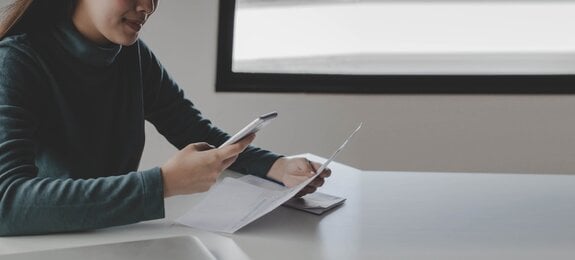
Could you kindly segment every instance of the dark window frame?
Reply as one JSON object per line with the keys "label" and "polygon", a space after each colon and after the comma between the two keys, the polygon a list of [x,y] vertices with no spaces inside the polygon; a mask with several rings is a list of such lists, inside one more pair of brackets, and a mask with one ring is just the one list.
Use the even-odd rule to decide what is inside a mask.
{"label": "dark window frame", "polygon": [[399,94],[571,94],[575,93],[575,75],[571,74],[565,75],[343,75],[321,74],[291,74],[269,73],[241,73],[232,71],[234,20],[236,5],[236,0],[219,0],[218,42],[216,81],[216,92],[270,92],[293,93],[376,93]]}

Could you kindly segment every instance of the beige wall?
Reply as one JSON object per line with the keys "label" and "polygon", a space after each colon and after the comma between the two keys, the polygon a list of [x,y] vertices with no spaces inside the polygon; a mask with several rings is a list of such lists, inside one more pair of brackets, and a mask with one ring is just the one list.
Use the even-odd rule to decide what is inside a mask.
{"label": "beige wall", "polygon": [[[258,136],[255,144],[284,154],[312,153],[326,157],[334,150],[360,121],[364,122],[364,128],[350,145],[339,157],[339,161],[363,169],[374,170],[441,171],[563,173],[575,173],[575,96],[483,95],[370,95],[225,93],[214,93],[217,32],[217,0],[171,0],[161,1],[159,10],[146,26],[143,37],[194,103],[216,124],[230,132],[236,131],[255,116],[276,109],[281,115]],[[148,124],[146,148],[141,167],[145,168],[162,164],[175,150]]]}

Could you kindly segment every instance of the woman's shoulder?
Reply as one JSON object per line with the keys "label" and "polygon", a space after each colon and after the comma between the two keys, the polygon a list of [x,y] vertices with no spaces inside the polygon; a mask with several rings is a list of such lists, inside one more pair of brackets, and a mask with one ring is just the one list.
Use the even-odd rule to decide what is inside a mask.
{"label": "woman's shoulder", "polygon": [[0,42],[0,57],[4,60],[11,57],[30,57],[35,55],[31,38],[28,34],[17,34],[19,35],[14,35],[3,38]]}
{"label": "woman's shoulder", "polygon": [[22,34],[3,38],[0,42],[0,88],[17,86],[21,85],[20,82],[34,79],[38,73],[40,61],[38,53],[33,46],[33,42],[27,34]]}
{"label": "woman's shoulder", "polygon": [[28,34],[20,34],[16,35],[13,35],[5,37],[4,38],[0,40],[0,46],[3,50],[7,50],[12,48],[17,49],[23,48],[27,48],[31,47],[31,42],[30,35]]}

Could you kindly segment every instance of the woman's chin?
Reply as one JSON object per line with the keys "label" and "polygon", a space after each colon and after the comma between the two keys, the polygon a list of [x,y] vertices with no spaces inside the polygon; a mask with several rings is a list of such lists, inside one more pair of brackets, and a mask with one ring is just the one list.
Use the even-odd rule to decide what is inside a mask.
{"label": "woman's chin", "polygon": [[123,35],[118,37],[114,37],[114,39],[110,39],[110,43],[111,42],[115,44],[124,46],[128,46],[132,45],[138,40],[139,36],[138,34],[132,34],[130,35]]}

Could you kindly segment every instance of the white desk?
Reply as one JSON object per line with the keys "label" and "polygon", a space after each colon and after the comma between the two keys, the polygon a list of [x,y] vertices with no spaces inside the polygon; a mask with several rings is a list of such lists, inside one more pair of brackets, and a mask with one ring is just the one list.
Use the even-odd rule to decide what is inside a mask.
{"label": "white desk", "polygon": [[[575,176],[558,175],[449,173],[417,172],[364,172],[335,162],[331,166],[333,174],[328,183],[319,191],[346,197],[347,201],[343,206],[323,216],[317,216],[292,209],[281,207],[232,235],[214,234],[172,224],[172,220],[186,212],[202,195],[176,197],[166,201],[167,219],[82,233],[0,238],[0,259],[3,254],[155,238],[187,234],[196,235],[219,259],[367,259],[575,259]],[[309,155],[320,162],[324,159]]]}

